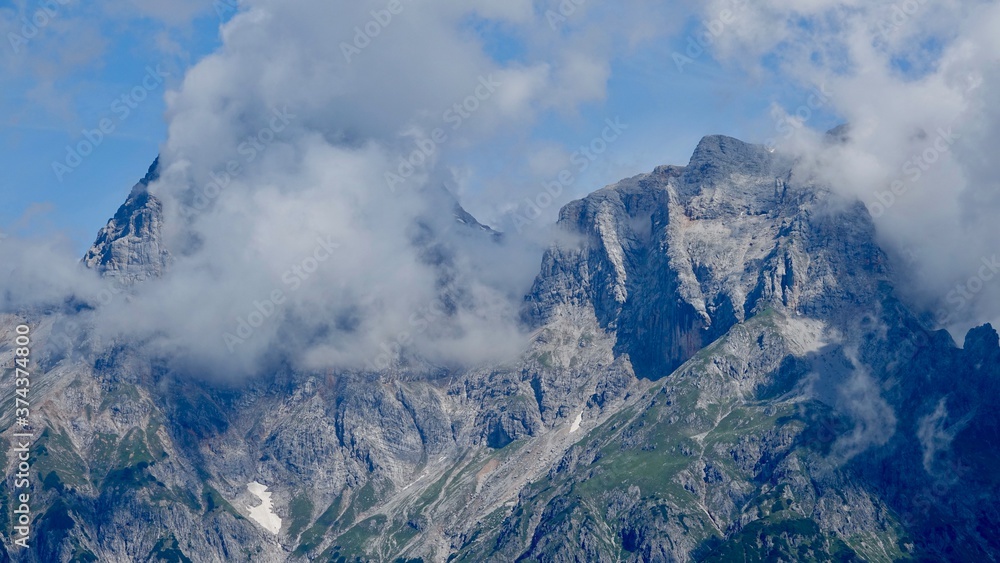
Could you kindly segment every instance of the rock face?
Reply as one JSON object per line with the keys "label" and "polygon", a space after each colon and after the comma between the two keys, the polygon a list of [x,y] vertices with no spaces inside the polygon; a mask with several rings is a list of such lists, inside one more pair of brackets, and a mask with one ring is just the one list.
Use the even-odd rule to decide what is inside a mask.
{"label": "rock face", "polygon": [[130,285],[148,278],[161,276],[170,259],[170,254],[161,242],[162,203],[148,192],[148,186],[158,178],[158,158],[150,167],[145,177],[134,186],[126,201],[98,234],[97,240],[83,258],[83,264],[107,277],[115,278],[124,285]]}
{"label": "rock face", "polygon": [[[839,202],[829,191],[796,178],[791,162],[758,146],[719,136],[703,139],[687,167],[666,166],[602,189],[560,211],[560,242],[547,252],[522,314],[534,337],[519,360],[508,365],[442,370],[396,368],[374,373],[279,373],[234,387],[173,373],[126,345],[39,365],[33,386],[43,426],[36,434],[34,543],[29,550],[15,550],[5,535],[0,561],[629,561],[993,561],[1000,558],[999,420],[990,408],[1000,399],[1000,339],[990,325],[974,329],[959,349],[947,334],[929,332],[892,293],[893,273],[874,241],[874,228],[862,205]],[[157,203],[138,186],[84,261],[126,281],[168,267],[169,255],[157,245]],[[416,223],[413,242],[448,285],[453,252],[442,232],[459,224],[462,236],[499,238],[456,206],[451,224],[432,217]],[[257,524],[249,507],[261,504],[246,484],[266,486],[279,533]],[[54,315],[30,320],[40,340],[61,320]],[[13,419],[4,412],[1,450],[8,452]],[[7,335],[21,319],[0,316],[0,334]],[[9,515],[12,500],[0,489],[0,508]],[[0,361],[10,363],[14,350],[0,347]],[[4,459],[9,480],[14,460]]]}
{"label": "rock face", "polygon": [[716,135],[702,140],[686,168],[662,167],[651,173],[625,180],[566,206],[560,214],[559,225],[584,239],[580,245],[554,247],[544,257],[541,273],[529,298],[532,321],[543,325],[558,304],[592,305],[601,327],[617,332],[616,352],[629,355],[638,375],[658,380],[737,324],[770,307],[779,307],[809,315],[823,316],[843,314],[843,302],[866,303],[886,277],[881,252],[872,240],[874,231],[860,203],[844,211],[827,208],[829,196],[819,187],[798,184],[791,175],[791,164],[763,148]]}

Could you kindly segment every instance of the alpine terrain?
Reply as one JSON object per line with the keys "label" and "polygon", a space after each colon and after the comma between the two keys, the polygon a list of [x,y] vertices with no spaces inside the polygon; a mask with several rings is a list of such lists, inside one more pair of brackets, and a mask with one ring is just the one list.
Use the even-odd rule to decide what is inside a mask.
{"label": "alpine terrain", "polygon": [[[897,272],[876,241],[875,227],[863,203],[842,201],[831,189],[797,173],[792,158],[731,137],[704,137],[686,166],[663,166],[596,191],[560,210],[557,242],[546,251],[520,317],[531,343],[518,359],[501,365],[435,366],[416,358],[397,357],[386,369],[305,373],[283,367],[241,384],[176,368],[145,351],[140,341],[98,339],[88,328],[95,303],[73,301],[0,317],[1,453],[7,482],[0,490],[0,512],[12,523],[19,500],[11,495],[18,470],[14,396],[15,327],[25,322],[34,328],[31,548],[15,550],[5,534],[0,561],[49,562],[520,561],[561,562],[779,561],[998,561],[1000,544],[1000,338],[989,324],[972,330],[959,344],[913,312],[895,288]],[[169,272],[176,254],[164,244],[165,215],[155,194],[155,162],[81,261],[127,293]],[[503,245],[505,237],[478,222],[446,194],[428,193],[447,220],[420,220],[412,241],[426,261],[440,269],[447,314],[458,314],[469,297],[449,274],[453,236],[479,237]]]}

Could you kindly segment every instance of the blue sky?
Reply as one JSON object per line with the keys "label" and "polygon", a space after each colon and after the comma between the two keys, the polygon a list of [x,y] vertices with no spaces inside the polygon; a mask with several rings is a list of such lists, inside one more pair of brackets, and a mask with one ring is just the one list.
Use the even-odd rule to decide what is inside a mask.
{"label": "blue sky", "polygon": [[[36,4],[8,7],[3,18],[7,63],[0,87],[3,124],[0,134],[0,202],[0,230],[18,236],[64,235],[80,252],[87,247],[155,156],[166,137],[164,93],[177,88],[186,69],[219,47],[219,17],[213,10],[197,9],[184,21],[173,22],[141,13],[120,15],[71,4],[15,53],[9,33],[20,33],[21,18],[35,14]],[[698,140],[705,134],[722,133],[762,142],[774,126],[768,110],[773,101],[795,103],[803,94],[779,81],[753,79],[731,68],[723,68],[706,52],[679,71],[672,54],[685,49],[689,35],[700,29],[700,20],[692,16],[680,33],[670,38],[644,42],[611,59],[605,99],[586,103],[568,115],[554,109],[541,114],[530,133],[532,139],[559,144],[569,151],[593,137],[606,119],[616,117],[630,125],[629,134],[609,150],[608,156],[575,184],[567,196],[579,196],[625,176],[649,170],[660,164],[684,164]],[[469,23],[491,57],[503,64],[517,63],[526,51],[522,38],[500,24]],[[83,130],[96,130],[108,118],[115,128],[78,167],[56,172],[52,163],[67,163],[67,148],[86,141]],[[169,74],[164,83],[155,85],[124,119],[113,104],[143,82],[150,68],[160,68]],[[98,37],[81,46],[67,39],[84,23],[96,21]],[[492,153],[473,147],[464,156],[484,172],[505,162],[488,163]],[[835,124],[834,117],[816,117],[818,125]]]}
{"label": "blue sky", "polygon": [[[0,78],[0,169],[5,170],[0,181],[0,229],[14,236],[38,236],[65,235],[80,249],[87,247],[155,157],[166,134],[164,92],[177,85],[187,67],[218,46],[218,17],[211,11],[177,29],[151,17],[109,18],[91,8],[69,5],[33,37],[15,51],[9,33],[23,37],[23,20],[38,11],[37,2],[20,9],[20,16],[4,19],[2,48],[8,64]],[[77,168],[59,178],[53,168],[53,162],[65,162],[68,147],[85,140],[82,131],[98,129],[103,119],[111,119],[115,128]],[[128,109],[128,114],[113,112],[112,105],[144,80],[148,67],[158,67],[171,75]],[[75,33],[84,22],[99,22],[100,42],[87,41],[89,52],[73,57],[80,46],[68,41],[66,33]],[[74,26],[57,29],[56,22]],[[169,37],[174,45],[163,45]]]}

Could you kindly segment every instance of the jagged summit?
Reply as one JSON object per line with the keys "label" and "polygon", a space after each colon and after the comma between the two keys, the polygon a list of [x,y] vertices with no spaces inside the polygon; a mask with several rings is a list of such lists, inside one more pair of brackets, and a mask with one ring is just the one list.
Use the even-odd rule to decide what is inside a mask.
{"label": "jagged summit", "polygon": [[965,339],[963,348],[968,351],[979,356],[989,356],[1000,357],[1000,336],[992,325],[988,323],[980,327],[976,328],[969,331]]}
{"label": "jagged summit", "polygon": [[842,144],[848,142],[854,129],[850,123],[844,123],[828,130],[825,134],[824,139],[830,143],[838,143]]}
{"label": "jagged summit", "polygon": [[735,138],[723,135],[710,135],[702,138],[696,147],[689,162],[688,167],[695,170],[702,176],[712,176],[709,172],[712,166],[723,168],[737,166],[749,173],[761,173],[769,168],[779,158],[763,145],[748,143]]}
{"label": "jagged summit", "polygon": [[170,253],[162,244],[161,234],[162,214],[162,204],[156,197],[149,193],[148,186],[159,178],[159,157],[149,168],[146,174],[132,189],[126,201],[98,234],[96,241],[82,259],[84,265],[99,272],[102,276],[114,278],[124,285],[130,285],[149,278],[161,276],[170,261]]}
{"label": "jagged summit", "polygon": [[827,193],[793,181],[790,161],[761,147],[720,135],[703,138],[687,167],[660,167],[654,172],[627,179],[567,205],[560,214],[559,227],[580,237],[578,245],[560,245],[548,250],[528,301],[527,315],[534,325],[544,324],[564,306],[590,306],[602,326],[618,332],[618,351],[629,354],[638,372],[654,378],[666,375],[697,351],[755,313],[774,307],[795,313],[839,310],[872,300],[879,282],[886,279],[883,255],[873,241],[874,227],[862,205],[838,213],[824,210]]}
{"label": "jagged summit", "polygon": [[[131,285],[141,280],[162,276],[172,258],[170,251],[163,246],[161,235],[163,217],[162,202],[148,191],[149,186],[160,178],[159,156],[157,157],[141,180],[134,185],[125,202],[99,233],[94,243],[82,259],[84,265],[99,272],[102,276],[114,278],[124,285]],[[481,223],[464,209],[456,197],[443,186],[438,189],[426,189],[421,192],[428,200],[428,208],[442,211],[435,216],[423,215],[415,221],[413,241],[420,251],[431,254],[442,249],[428,250],[427,246],[436,245],[453,233],[483,235],[494,241],[501,241],[502,234]]]}
{"label": "jagged summit", "polygon": [[451,210],[450,220],[442,214],[441,218],[446,226],[446,230],[453,232],[457,230],[465,234],[469,234],[473,236],[484,235],[496,241],[502,240],[503,234],[482,223],[462,206],[459,200],[451,190],[444,186],[440,186],[436,189],[432,188],[425,188],[421,192],[428,200],[430,208],[434,210]]}
{"label": "jagged summit", "polygon": [[758,187],[752,184],[746,185],[739,182],[732,182],[735,173],[750,178],[775,178],[787,174],[792,164],[779,153],[770,152],[764,145],[751,144],[731,137],[721,135],[705,136],[697,146],[686,168],[686,181],[678,185],[679,196],[693,197],[707,188],[733,189],[742,187],[752,189]]}
{"label": "jagged summit", "polygon": [[159,161],[160,157],[158,155],[148,169],[146,174],[139,182],[136,187],[148,188],[149,185],[158,180],[160,176]]}

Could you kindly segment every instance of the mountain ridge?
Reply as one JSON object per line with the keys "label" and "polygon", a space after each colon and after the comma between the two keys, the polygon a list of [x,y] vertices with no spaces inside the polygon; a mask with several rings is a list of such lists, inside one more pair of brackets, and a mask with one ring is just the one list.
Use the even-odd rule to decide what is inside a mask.
{"label": "mountain ridge", "polygon": [[[874,239],[875,227],[862,205],[834,203],[832,191],[796,177],[791,159],[724,135],[703,138],[686,167],[662,166],[568,203],[559,213],[560,242],[546,251],[522,316],[534,332],[528,348],[513,363],[428,373],[396,366],[377,371],[275,372],[234,387],[193,380],[123,345],[97,351],[82,361],[53,356],[38,380],[46,426],[36,445],[41,508],[36,528],[40,542],[29,552],[14,552],[6,542],[0,555],[20,561],[127,560],[615,561],[838,560],[996,560],[1000,516],[990,503],[1000,490],[992,455],[976,443],[994,443],[998,424],[986,407],[1000,395],[1000,338],[989,324],[969,332],[962,350],[943,332],[929,332],[893,292],[891,266]],[[157,242],[158,209],[146,195],[141,181],[84,261],[109,276],[162,275],[169,261]],[[248,482],[266,484],[282,526],[276,536],[250,518]],[[493,238],[472,216],[447,208],[453,219]],[[122,541],[99,532],[134,520]],[[414,239],[432,250],[440,231]],[[58,319],[37,319],[42,339]],[[6,330],[19,320],[7,315],[0,323]],[[446,267],[448,254],[428,253]]]}

